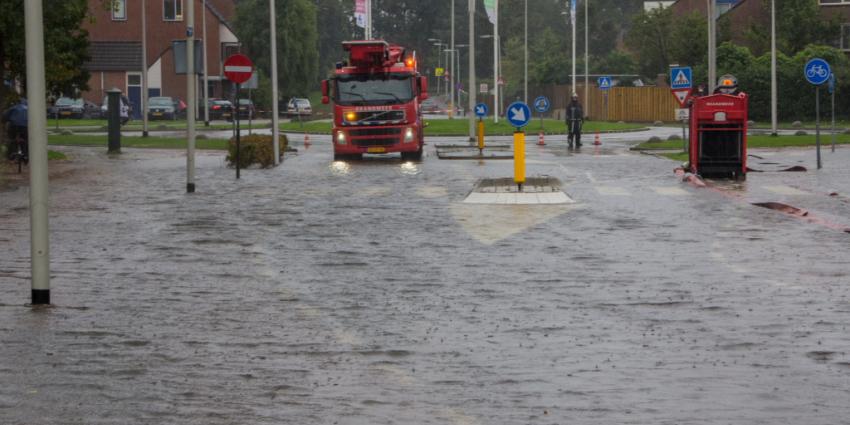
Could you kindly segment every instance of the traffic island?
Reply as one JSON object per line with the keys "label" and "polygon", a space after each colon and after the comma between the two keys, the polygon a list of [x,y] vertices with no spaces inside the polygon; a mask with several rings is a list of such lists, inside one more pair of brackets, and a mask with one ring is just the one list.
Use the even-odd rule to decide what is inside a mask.
{"label": "traffic island", "polygon": [[572,204],[576,202],[562,191],[560,181],[552,176],[528,177],[520,190],[513,178],[506,178],[484,179],[477,182],[475,187],[463,202],[467,204],[504,204],[527,205],[539,204],[543,205],[562,204]]}
{"label": "traffic island", "polygon": [[438,144],[436,147],[437,158],[445,160],[475,160],[486,159],[509,160],[514,158],[511,145],[487,145],[485,148],[481,149],[476,145],[446,144]]}

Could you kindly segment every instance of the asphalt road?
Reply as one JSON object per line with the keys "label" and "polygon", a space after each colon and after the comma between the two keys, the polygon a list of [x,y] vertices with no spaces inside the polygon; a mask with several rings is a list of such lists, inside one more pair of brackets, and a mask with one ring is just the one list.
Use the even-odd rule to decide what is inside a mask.
{"label": "asphalt road", "polygon": [[[627,151],[627,135],[603,135],[602,146],[567,152],[563,138],[550,138],[546,148],[528,144],[528,175],[558,177],[575,205],[470,205],[462,202],[479,179],[512,176],[511,161],[442,161],[434,156],[434,146],[451,139],[431,139],[421,163],[376,157],[354,162],[333,162],[329,137],[317,137],[273,170],[246,170],[238,182],[219,152],[198,153],[197,194],[185,195],[185,153],[128,149],[120,158],[109,158],[100,149],[62,148],[72,160],[51,165],[51,243],[53,308],[26,307],[29,294],[28,191],[14,179],[0,189],[0,421],[6,424],[616,424],[850,424],[850,286],[850,233],[849,148],[825,154],[825,169],[815,171],[813,150],[759,151],[753,161],[768,172],[750,174],[746,183],[712,182],[705,188],[685,183],[673,173],[675,162]],[[809,211],[796,216],[752,204],[779,202]],[[808,166],[805,173],[770,172],[783,164]]]}

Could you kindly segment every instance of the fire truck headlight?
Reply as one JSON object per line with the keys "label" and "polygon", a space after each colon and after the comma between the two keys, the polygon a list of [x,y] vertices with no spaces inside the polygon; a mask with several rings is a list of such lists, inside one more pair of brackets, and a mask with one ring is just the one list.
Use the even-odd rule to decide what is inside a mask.
{"label": "fire truck headlight", "polygon": [[342,145],[348,144],[347,143],[345,133],[341,131],[339,131],[338,133],[337,131],[336,140],[337,144]]}
{"label": "fire truck headlight", "polygon": [[412,142],[414,139],[414,133],[413,128],[408,127],[405,132],[405,142]]}

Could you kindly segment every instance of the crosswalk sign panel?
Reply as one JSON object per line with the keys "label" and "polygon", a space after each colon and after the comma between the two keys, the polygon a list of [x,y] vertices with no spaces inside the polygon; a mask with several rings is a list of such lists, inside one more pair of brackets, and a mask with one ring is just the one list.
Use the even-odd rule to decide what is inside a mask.
{"label": "crosswalk sign panel", "polygon": [[603,76],[598,79],[597,83],[599,88],[603,90],[607,90],[611,88],[612,87],[611,78],[607,76]]}
{"label": "crosswalk sign panel", "polygon": [[670,75],[671,89],[681,89],[692,88],[692,69],[689,67],[675,67],[670,69]]}

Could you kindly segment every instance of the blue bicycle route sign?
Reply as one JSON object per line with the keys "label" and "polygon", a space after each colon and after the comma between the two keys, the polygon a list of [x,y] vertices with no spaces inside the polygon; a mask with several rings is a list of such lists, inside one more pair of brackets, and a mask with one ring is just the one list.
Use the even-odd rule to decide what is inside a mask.
{"label": "blue bicycle route sign", "polygon": [[551,104],[548,98],[544,96],[540,96],[535,99],[534,103],[535,110],[539,113],[543,113],[547,112],[550,108]]}
{"label": "blue bicycle route sign", "polygon": [[813,58],[807,62],[804,73],[806,80],[813,85],[821,85],[829,80],[831,73],[830,65],[824,59],[818,58]]}

